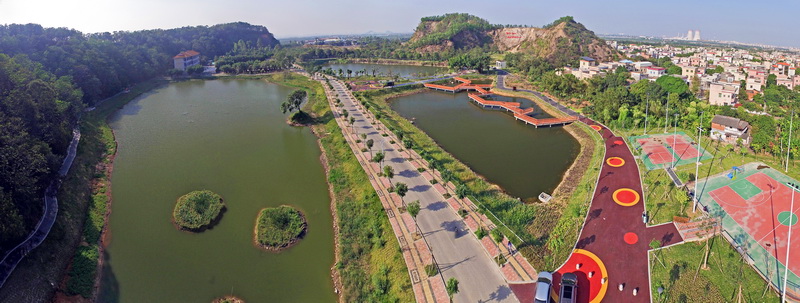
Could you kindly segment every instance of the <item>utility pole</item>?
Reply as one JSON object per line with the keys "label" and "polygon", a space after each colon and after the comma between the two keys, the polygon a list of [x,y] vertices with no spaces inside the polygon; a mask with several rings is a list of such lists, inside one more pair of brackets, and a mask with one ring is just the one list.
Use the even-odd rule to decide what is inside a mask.
{"label": "utility pole", "polygon": [[782,301],[787,303],[786,294],[787,286],[789,270],[789,259],[791,244],[791,236],[793,219],[795,215],[793,211],[794,211],[794,200],[795,192],[798,190],[797,186],[799,185],[792,183],[786,184],[791,188],[792,197],[790,205],[789,216],[787,224],[789,231],[788,230],[787,244],[786,261],[785,266],[784,281],[783,286]]}
{"label": "utility pole", "polygon": [[785,172],[788,172],[789,158],[791,150],[791,144],[792,134],[793,122],[794,110],[793,110],[791,115],[790,122],[789,133],[788,144],[786,161],[785,168]]}
{"label": "utility pole", "polygon": [[[699,167],[702,154],[699,154],[696,160],[695,186],[694,190],[693,199],[693,213],[696,212],[697,205],[699,201],[698,190]],[[702,144],[701,144],[702,124],[702,116],[703,112],[700,112],[700,124],[698,128],[698,140],[697,138],[698,149],[697,147],[698,152],[704,152],[701,148]]]}
{"label": "utility pole", "polygon": [[668,98],[666,102],[665,122],[664,134],[665,133],[667,133],[668,123],[669,105],[669,98],[671,95],[671,93],[669,93],[668,96]]}
{"label": "utility pole", "polygon": [[[674,116],[675,116],[674,120],[675,120],[674,132],[672,138],[673,136],[673,153],[677,153],[677,152],[674,147],[675,147],[676,142],[677,128],[677,121],[678,113],[675,113]],[[677,157],[672,157],[674,158],[674,162],[672,166],[673,170],[677,165],[678,159]]]}
{"label": "utility pole", "polygon": [[647,133],[647,126],[648,120],[647,122],[649,106],[650,97],[650,93],[648,92],[646,103],[646,114],[644,124],[644,135],[648,134]]}

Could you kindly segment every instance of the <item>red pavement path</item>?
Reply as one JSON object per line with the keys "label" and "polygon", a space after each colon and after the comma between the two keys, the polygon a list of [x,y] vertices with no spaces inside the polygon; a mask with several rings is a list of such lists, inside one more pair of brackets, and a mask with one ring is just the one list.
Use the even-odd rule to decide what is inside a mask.
{"label": "red pavement path", "polygon": [[[602,301],[609,302],[650,302],[649,262],[647,253],[651,240],[656,239],[664,246],[679,243],[682,239],[674,224],[670,223],[648,228],[642,221],[642,214],[645,210],[638,165],[626,144],[615,144],[616,141],[623,141],[621,137],[615,136],[608,128],[584,117],[581,121],[589,125],[597,125],[601,127],[600,133],[606,144],[605,158],[618,157],[625,161],[625,166],[613,167],[604,162],[588,215],[576,247],[593,253],[604,263],[608,273],[608,289]],[[619,188],[629,188],[639,193],[642,198],[637,204],[630,206],[622,206],[613,201],[612,193]],[[631,244],[624,243],[624,235],[631,232],[638,236],[638,242]],[[617,288],[620,283],[626,284],[624,289],[621,293]],[[633,297],[632,290],[638,287],[638,295]],[[562,272],[567,272],[571,270],[567,265]],[[555,286],[561,281],[556,279]],[[586,284],[583,289],[589,289]]]}
{"label": "red pavement path", "polygon": [[[613,201],[612,194],[616,189],[629,188],[637,192],[643,197],[638,166],[627,145],[618,143],[623,139],[615,135],[606,127],[586,118],[580,120],[586,124],[600,126],[599,132],[606,144],[606,153],[604,158],[619,157],[625,161],[625,166],[613,167],[604,162],[589,212],[575,248],[588,251],[596,255],[606,267],[608,278],[608,287],[602,302],[650,302],[649,262],[648,257],[649,243],[654,239],[660,241],[662,246],[672,245],[683,241],[674,224],[671,223],[648,227],[642,221],[642,214],[645,210],[643,199],[633,206],[622,206]],[[554,277],[554,288],[559,286],[561,273],[575,271],[574,264],[566,263]],[[627,244],[624,239],[626,233],[635,233],[639,240],[633,244]],[[589,280],[579,280],[579,288],[583,290],[596,289],[597,285],[587,285]],[[588,302],[589,298],[585,296],[579,296],[579,302]],[[618,284],[625,284],[624,291],[618,291]],[[633,296],[632,291],[638,287],[638,296]]]}

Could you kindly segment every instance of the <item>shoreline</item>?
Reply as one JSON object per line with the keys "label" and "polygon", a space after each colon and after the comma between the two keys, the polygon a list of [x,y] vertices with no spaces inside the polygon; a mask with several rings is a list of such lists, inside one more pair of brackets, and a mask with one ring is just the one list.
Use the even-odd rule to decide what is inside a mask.
{"label": "shoreline", "polygon": [[343,61],[347,63],[366,64],[396,65],[417,66],[444,67],[448,67],[448,62],[437,62],[429,61],[411,60],[389,59],[379,59],[357,58],[349,58]]}
{"label": "shoreline", "polygon": [[[338,270],[336,268],[340,261],[340,255],[341,249],[340,245],[338,213],[336,207],[337,202],[335,196],[333,187],[330,182],[326,182],[328,186],[328,193],[330,200],[329,206],[333,224],[334,246],[334,263],[330,266],[331,277],[334,287],[334,291],[337,295],[339,302],[342,302],[341,291],[342,287],[341,277]],[[314,126],[310,126],[311,130],[317,138],[317,144],[321,152],[319,159],[322,165],[327,180],[330,176],[330,169],[328,163],[328,157],[321,140],[321,135]]]}

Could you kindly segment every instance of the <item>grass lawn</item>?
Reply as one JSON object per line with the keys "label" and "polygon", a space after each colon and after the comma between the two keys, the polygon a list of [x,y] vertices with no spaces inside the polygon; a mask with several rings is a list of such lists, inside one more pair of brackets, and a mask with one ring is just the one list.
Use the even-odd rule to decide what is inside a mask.
{"label": "grass lawn", "polygon": [[[722,237],[717,236],[705,242],[697,242],[687,243],[650,252],[651,287],[653,302],[736,302],[741,288],[743,302],[781,302],[778,296],[772,289],[766,290],[767,284],[750,266],[743,261],[738,252]],[[706,250],[706,242],[709,246],[709,252],[706,269],[701,268]],[[658,287],[663,287],[665,291],[659,299]]]}

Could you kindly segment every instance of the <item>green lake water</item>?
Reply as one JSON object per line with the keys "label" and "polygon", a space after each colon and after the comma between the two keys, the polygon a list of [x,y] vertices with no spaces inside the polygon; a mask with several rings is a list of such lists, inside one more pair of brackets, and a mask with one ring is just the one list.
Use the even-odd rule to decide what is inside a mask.
{"label": "green lake water", "polygon": [[410,79],[422,78],[445,73],[448,71],[448,68],[441,67],[425,66],[399,65],[372,64],[356,63],[338,64],[335,63],[322,66],[323,69],[330,68],[338,75],[338,69],[342,69],[345,77],[347,76],[347,70],[349,69],[353,71],[353,77],[356,71],[362,71],[366,69],[366,75],[372,75],[372,71],[374,68],[376,76],[381,76],[398,75],[402,78],[412,78]]}
{"label": "green lake water", "polygon": [[[101,299],[105,302],[210,302],[213,298],[233,293],[249,302],[336,302],[329,270],[335,260],[330,200],[316,139],[309,129],[287,126],[279,105],[293,89],[255,80],[183,81],[157,89],[129,103],[110,120],[119,144],[113,175],[113,202],[110,223],[111,242],[107,250],[109,259]],[[299,244],[279,254],[262,251],[252,244],[255,220],[260,209],[289,203],[303,211],[308,221],[308,234]],[[177,198],[191,190],[208,189],[222,195],[228,208],[218,225],[202,233],[194,234],[177,230],[171,222],[171,214]]]}
{"label": "green lake water", "polygon": [[[471,102],[466,92],[456,94],[440,92],[429,91],[398,98],[391,100],[391,107],[404,117],[414,121],[416,126],[425,132],[447,151],[491,182],[498,185],[511,195],[525,200],[536,197],[542,192],[551,193],[557,187],[566,171],[574,161],[580,150],[580,145],[563,127],[547,127],[537,128],[515,120],[512,114],[503,110],[483,109]],[[520,102],[523,108],[535,106],[534,117],[539,118],[551,117],[527,99],[496,96],[491,99],[502,101]]]}

